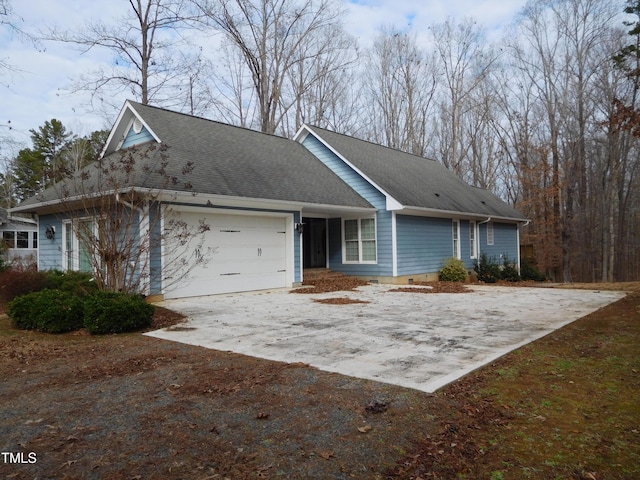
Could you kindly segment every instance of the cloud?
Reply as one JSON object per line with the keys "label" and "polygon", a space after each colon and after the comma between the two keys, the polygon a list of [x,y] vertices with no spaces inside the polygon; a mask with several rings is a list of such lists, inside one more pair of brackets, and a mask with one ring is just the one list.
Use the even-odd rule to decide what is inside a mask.
{"label": "cloud", "polygon": [[[82,54],[70,44],[43,42],[40,51],[29,43],[17,38],[5,27],[0,27],[0,59],[6,59],[22,71],[0,77],[0,121],[11,120],[16,133],[22,141],[29,143],[28,129],[36,128],[52,118],[57,118],[70,128],[74,125],[79,125],[77,133],[85,134],[93,130],[107,127],[118,112],[99,113],[87,113],[83,107],[89,100],[89,95],[67,93],[74,78],[110,64],[114,57],[108,52],[96,48]],[[449,17],[460,18],[471,15],[488,30],[490,39],[498,38],[501,26],[509,24],[526,0],[431,0],[427,1],[405,0],[341,0],[347,12],[346,30],[356,37],[363,48],[369,47],[380,27],[389,26],[401,29],[410,29],[427,42],[428,26],[445,21]],[[124,2],[109,0],[39,0],[19,1],[13,0],[12,5],[22,28],[28,31],[36,31],[48,28],[75,29],[92,20],[114,21],[126,15],[130,7]],[[215,37],[203,43],[217,45],[221,38]],[[122,104],[127,96],[123,94],[122,98],[111,99],[113,103]],[[205,48],[205,54],[217,51],[220,48]]]}

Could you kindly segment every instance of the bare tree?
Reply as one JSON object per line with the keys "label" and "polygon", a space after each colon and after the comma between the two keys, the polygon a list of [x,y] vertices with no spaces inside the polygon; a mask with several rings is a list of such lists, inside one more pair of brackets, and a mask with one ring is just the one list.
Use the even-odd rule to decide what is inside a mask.
{"label": "bare tree", "polygon": [[478,106],[472,95],[485,80],[495,66],[498,57],[485,43],[484,31],[473,19],[468,18],[457,24],[452,19],[431,28],[436,53],[442,73],[439,101],[440,116],[437,123],[438,144],[435,156],[442,160],[445,166],[462,177],[468,164],[471,145],[464,133],[464,118],[470,110]]}
{"label": "bare tree", "polygon": [[[211,252],[203,248],[203,237],[209,227],[203,219],[197,227],[191,226],[161,200],[170,201],[168,190],[190,191],[188,180],[195,166],[188,164],[179,172],[170,165],[168,149],[165,145],[154,144],[116,152],[95,162],[46,190],[40,199],[57,198],[61,202],[60,217],[65,226],[62,239],[65,256],[63,268],[92,272],[99,288],[109,291],[123,291],[129,293],[156,293],[162,284],[165,289],[188,275],[193,267],[207,263]],[[161,270],[151,259],[162,255],[178,260],[164,264]]]}
{"label": "bare tree", "polygon": [[151,103],[168,107],[180,106],[181,100],[176,92],[186,79],[184,73],[186,66],[175,49],[185,40],[180,34],[190,18],[186,12],[186,2],[182,0],[129,0],[129,9],[126,15],[108,24],[103,21],[89,21],[84,25],[70,31],[61,31],[55,28],[48,30],[44,35],[44,39],[74,44],[84,53],[96,48],[109,50],[115,57],[114,65],[103,67],[78,78],[72,88],[73,91],[90,91],[92,102],[97,99],[115,109],[110,103],[111,96],[124,92],[132,95],[143,104]]}
{"label": "bare tree", "polygon": [[374,131],[370,135],[371,139],[382,144],[418,155],[424,156],[429,135],[429,119],[436,86],[436,71],[433,58],[418,48],[415,36],[411,34],[397,31],[392,28],[385,28],[378,33],[365,66],[366,75],[365,90],[369,99],[368,104],[369,117],[373,120]]}
{"label": "bare tree", "polygon": [[[317,2],[310,0],[192,0],[204,17],[214,29],[221,31],[230,42],[239,52],[250,79],[256,105],[258,126],[262,132],[275,133],[282,125],[283,119],[296,104],[299,95],[305,93],[316,80],[315,72],[326,70],[317,66],[333,56],[339,62],[345,61],[336,52],[344,49],[345,45],[340,42],[334,43],[333,35],[340,24],[342,12],[331,0],[321,0]],[[307,77],[292,77],[293,68],[302,68],[311,74]],[[236,82],[243,77],[239,75],[234,78],[236,88],[234,102],[238,102],[240,85]],[[295,88],[289,83],[292,78],[296,78]],[[342,65],[332,65],[330,69],[339,69]],[[241,107],[245,112],[247,108],[243,100]]]}
{"label": "bare tree", "polygon": [[297,131],[305,122],[322,127],[331,127],[335,122],[337,117],[343,117],[349,103],[347,96],[349,83],[352,79],[351,70],[358,60],[357,46],[354,38],[344,32],[340,24],[328,26],[315,34],[306,45],[301,45],[302,50],[296,53],[298,61],[293,62],[287,74],[288,97],[294,102],[292,106],[281,103],[279,107],[284,124],[282,130],[289,133]]}

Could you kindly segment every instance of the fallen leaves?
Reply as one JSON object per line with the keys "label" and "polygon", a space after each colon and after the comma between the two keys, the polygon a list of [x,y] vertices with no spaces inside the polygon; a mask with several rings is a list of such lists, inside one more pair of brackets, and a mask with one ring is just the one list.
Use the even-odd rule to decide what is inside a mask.
{"label": "fallen leaves", "polygon": [[420,287],[402,287],[390,290],[388,292],[422,293],[426,294],[431,293],[469,293],[473,292],[460,282],[444,282],[439,281],[435,282],[424,282],[414,283]]}
{"label": "fallen leaves", "polygon": [[328,304],[338,305],[353,304],[367,304],[371,302],[356,299],[352,299],[347,297],[340,297],[338,298],[316,299],[312,300],[317,303]]}
{"label": "fallen leaves", "polygon": [[368,425],[361,426],[363,427],[358,427],[358,431],[362,433],[366,433],[372,430],[372,426],[367,424]]}
{"label": "fallen leaves", "polygon": [[335,452],[332,450],[320,450],[315,452],[322,458],[326,460],[328,460],[333,457],[335,456]]}

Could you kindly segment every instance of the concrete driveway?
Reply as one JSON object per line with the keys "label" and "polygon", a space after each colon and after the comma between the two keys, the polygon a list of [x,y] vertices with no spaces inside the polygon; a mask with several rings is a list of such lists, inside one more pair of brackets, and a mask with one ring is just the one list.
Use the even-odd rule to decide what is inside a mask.
{"label": "concrete driveway", "polygon": [[[352,292],[336,292],[324,294],[290,294],[288,290],[209,296],[166,301],[162,305],[188,315],[188,322],[172,328],[149,332],[149,336],[289,363],[302,362],[324,370],[431,392],[516,348],[543,336],[624,296],[622,292],[486,286],[473,286],[473,292],[460,294],[435,294],[391,292],[393,285],[369,285]],[[332,297],[356,299],[370,303],[338,305],[317,303],[312,300]]]}

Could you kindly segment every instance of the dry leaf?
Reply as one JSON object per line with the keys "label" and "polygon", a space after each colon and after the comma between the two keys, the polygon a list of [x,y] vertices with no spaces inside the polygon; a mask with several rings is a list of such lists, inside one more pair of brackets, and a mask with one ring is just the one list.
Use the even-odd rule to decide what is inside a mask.
{"label": "dry leaf", "polygon": [[362,427],[358,427],[358,431],[362,433],[366,433],[371,430],[372,430],[372,427],[370,425],[366,425]]}
{"label": "dry leaf", "polygon": [[261,412],[256,415],[256,419],[259,419],[264,420],[269,418],[270,414],[268,413]]}
{"label": "dry leaf", "polygon": [[326,451],[319,451],[317,452],[319,456],[326,460],[328,460],[332,457],[336,455],[335,454],[334,452],[329,450],[324,450]]}

